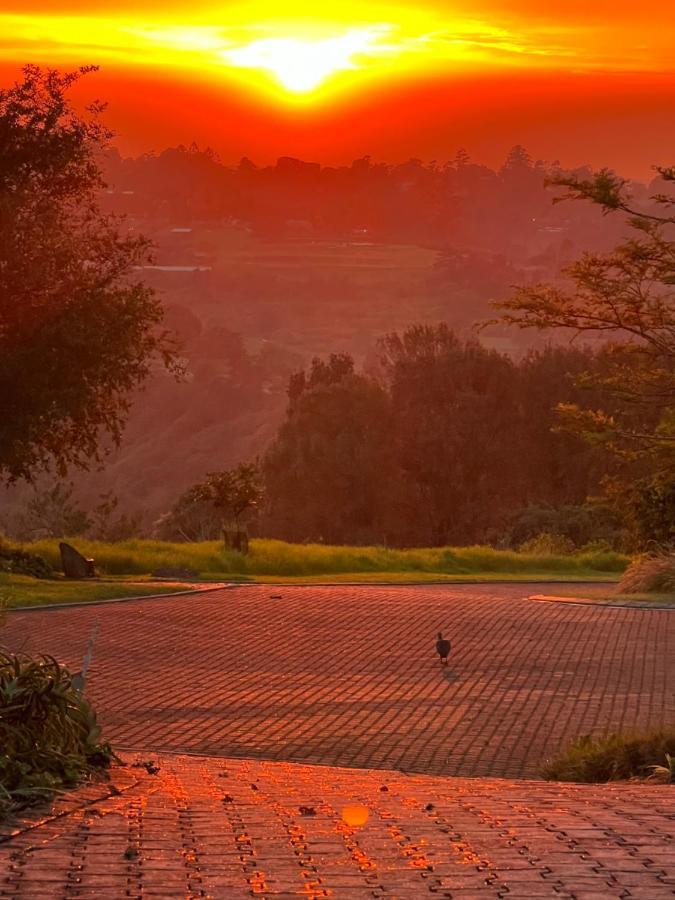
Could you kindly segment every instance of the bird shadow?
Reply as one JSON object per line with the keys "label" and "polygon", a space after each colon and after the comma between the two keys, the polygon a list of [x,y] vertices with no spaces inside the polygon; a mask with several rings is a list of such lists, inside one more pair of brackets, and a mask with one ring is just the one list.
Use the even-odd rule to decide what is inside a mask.
{"label": "bird shadow", "polygon": [[450,669],[444,667],[441,672],[442,678],[451,684],[456,682],[460,680],[459,674]]}

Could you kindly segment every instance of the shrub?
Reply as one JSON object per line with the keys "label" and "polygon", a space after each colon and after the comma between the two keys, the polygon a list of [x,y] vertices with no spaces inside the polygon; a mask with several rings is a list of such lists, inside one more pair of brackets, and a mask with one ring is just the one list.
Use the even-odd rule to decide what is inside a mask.
{"label": "shrub", "polygon": [[574,543],[568,538],[562,535],[548,532],[542,532],[521,544],[519,548],[520,552],[545,556],[566,555],[571,554],[575,551]]}
{"label": "shrub", "polygon": [[37,658],[0,651],[0,818],[14,809],[44,800],[57,790],[74,785],[84,777],[109,766],[114,756],[108,743],[100,743],[100,731],[94,712],[86,700],[73,686],[70,672],[51,657],[43,656]]}
{"label": "shrub", "polygon": [[660,553],[656,554],[646,554],[636,558],[625,571],[618,585],[618,591],[625,594],[642,593],[675,593],[675,553]]}
{"label": "shrub", "polygon": [[53,573],[50,565],[40,556],[23,551],[6,543],[0,537],[0,572],[6,572],[16,574],[30,575],[37,578],[50,578]]}
{"label": "shrub", "polygon": [[665,769],[669,766],[669,758],[675,754],[675,728],[644,733],[612,734],[599,738],[584,735],[575,740],[564,750],[542,767],[542,774],[545,779],[550,780],[590,783],[615,781],[633,778],[647,778],[654,775],[656,770]]}
{"label": "shrub", "polygon": [[531,505],[516,512],[512,517],[506,533],[509,545],[515,547],[543,533],[559,535],[569,539],[577,548],[598,542],[602,542],[613,549],[622,538],[620,522],[617,512],[609,506],[593,502],[580,505],[568,505],[557,507]]}

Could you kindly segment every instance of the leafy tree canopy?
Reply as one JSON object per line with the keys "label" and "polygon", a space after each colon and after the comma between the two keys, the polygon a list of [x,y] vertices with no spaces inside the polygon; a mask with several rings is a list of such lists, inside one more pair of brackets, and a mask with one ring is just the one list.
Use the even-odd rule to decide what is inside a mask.
{"label": "leafy tree canopy", "polygon": [[607,254],[587,253],[564,271],[565,283],[522,286],[507,300],[495,305],[503,311],[501,321],[523,328],[571,330],[575,335],[599,336],[605,339],[604,366],[581,378],[580,383],[600,388],[613,409],[611,413],[606,408],[591,409],[575,403],[562,403],[557,407],[565,425],[628,460],[646,459],[653,472],[661,475],[675,472],[675,240],[675,198],[666,192],[675,179],[675,168],[658,168],[664,190],[653,195],[648,208],[637,208],[632,204],[627,182],[605,169],[589,179],[559,176],[552,183],[568,189],[561,199],[586,199],[600,206],[606,214],[618,212],[625,214],[634,234]]}
{"label": "leafy tree canopy", "polygon": [[258,508],[263,492],[257,463],[241,463],[233,469],[207,474],[206,480],[193,488],[195,501],[210,503],[213,508],[232,521],[239,528],[244,515]]}
{"label": "leafy tree canopy", "polygon": [[97,158],[112,136],[100,120],[101,104],[95,104],[82,116],[74,110],[67,92],[90,68],[68,74],[27,66],[20,82],[0,91],[0,393],[4,409],[0,422],[0,480],[30,479],[39,471],[53,466],[62,475],[70,465],[86,468],[101,457],[100,442],[105,435],[118,443],[129,407],[129,394],[145,380],[156,360],[175,368],[175,357],[169,336],[160,329],[163,309],[151,290],[139,280],[134,270],[148,259],[148,241],[127,231],[119,219],[103,214],[97,200],[103,186]]}

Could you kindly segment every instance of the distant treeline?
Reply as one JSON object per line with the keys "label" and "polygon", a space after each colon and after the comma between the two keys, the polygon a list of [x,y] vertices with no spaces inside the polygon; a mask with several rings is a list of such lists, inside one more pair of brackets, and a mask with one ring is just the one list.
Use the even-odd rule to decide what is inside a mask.
{"label": "distant treeline", "polygon": [[[105,159],[105,173],[110,185],[109,202],[114,209],[145,217],[156,217],[181,222],[232,219],[245,224],[262,237],[357,239],[367,241],[420,243],[437,247],[453,242],[509,254],[523,252],[530,256],[539,244],[566,242],[590,248],[613,243],[619,224],[605,220],[599,230],[599,210],[580,204],[554,205],[545,177],[563,171],[559,162],[533,161],[524,147],[515,146],[497,171],[474,161],[462,150],[447,162],[425,163],[415,158],[397,166],[374,162],[366,156],[340,168],[284,157],[273,166],[259,167],[245,157],[236,167],[224,166],[213,152],[193,146],[167,149],[160,153],[123,159],[114,151]],[[634,184],[635,203],[645,202],[650,192],[645,185]],[[580,177],[591,177],[591,169],[575,170]]]}
{"label": "distant treeline", "polygon": [[[580,401],[593,407],[593,393],[575,385],[575,378],[603,364],[602,352],[559,346],[528,354],[519,363],[474,341],[462,342],[445,326],[418,326],[381,340],[379,370],[370,374],[358,373],[349,355],[333,355],[326,361],[317,360],[290,380],[288,414],[263,462],[267,506],[258,526],[262,534],[294,541],[321,540],[332,543],[382,543],[401,546],[437,546],[478,542],[516,542],[529,536],[527,528],[516,534],[527,509],[578,509],[600,491],[601,481],[610,475],[611,460],[576,436],[556,430],[555,403]],[[578,521],[575,542],[615,536],[603,510]],[[532,531],[548,531],[544,515]]]}

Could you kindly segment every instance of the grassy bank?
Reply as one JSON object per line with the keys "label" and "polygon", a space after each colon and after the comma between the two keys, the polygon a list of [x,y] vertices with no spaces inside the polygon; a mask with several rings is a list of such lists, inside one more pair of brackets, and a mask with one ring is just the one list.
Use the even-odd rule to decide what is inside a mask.
{"label": "grassy bank", "polygon": [[646,779],[660,783],[673,783],[675,779],[675,728],[668,727],[663,729],[642,732],[616,733],[598,737],[585,735],[576,739],[542,767],[542,775],[546,780],[588,783],[598,783],[639,778]]}
{"label": "grassy bank", "polygon": [[[314,544],[293,544],[272,540],[253,540],[248,556],[225,550],[221,542],[175,543],[146,540],[130,540],[114,544],[75,539],[71,542],[85,555],[94,558],[100,571],[107,575],[146,575],[164,566],[190,569],[206,579],[273,579],[322,577],[328,580],[348,576],[345,580],[377,580],[378,575],[397,576],[395,580],[432,580],[436,577],[460,579],[479,576],[530,579],[615,579],[628,565],[628,558],[614,552],[592,551],[566,555],[529,554],[483,547],[441,548],[399,550],[375,547],[330,546]],[[44,540],[25,545],[26,550],[44,556],[56,569],[60,566],[57,540]]]}
{"label": "grassy bank", "polygon": [[142,584],[119,581],[115,582],[103,581],[68,581],[59,579],[51,580],[38,579],[28,576],[0,573],[0,601],[5,609],[56,604],[87,602],[98,600],[148,596],[154,594],[171,593],[184,589],[183,585],[172,585]]}
{"label": "grassy bank", "polygon": [[620,589],[614,590],[607,586],[574,588],[565,585],[545,593],[561,597],[590,601],[599,605],[652,607],[663,608],[675,608],[675,593],[651,592],[623,593]]}

